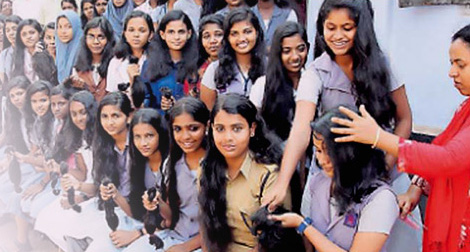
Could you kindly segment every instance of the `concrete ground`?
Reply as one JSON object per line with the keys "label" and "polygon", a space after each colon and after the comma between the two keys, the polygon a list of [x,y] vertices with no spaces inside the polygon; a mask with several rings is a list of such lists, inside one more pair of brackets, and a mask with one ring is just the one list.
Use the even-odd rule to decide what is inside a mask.
{"label": "concrete ground", "polygon": [[12,218],[3,218],[0,222],[0,252],[61,252],[61,250],[57,247],[45,236],[36,231],[32,230],[29,233],[29,242],[32,248],[27,250],[20,251],[15,243],[16,239],[16,224]]}

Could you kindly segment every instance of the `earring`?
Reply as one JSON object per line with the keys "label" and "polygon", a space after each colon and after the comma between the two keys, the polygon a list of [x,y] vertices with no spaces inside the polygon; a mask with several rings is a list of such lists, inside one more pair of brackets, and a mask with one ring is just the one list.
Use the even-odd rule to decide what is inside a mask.
{"label": "earring", "polygon": [[250,135],[250,137],[254,137],[254,133],[253,131]]}

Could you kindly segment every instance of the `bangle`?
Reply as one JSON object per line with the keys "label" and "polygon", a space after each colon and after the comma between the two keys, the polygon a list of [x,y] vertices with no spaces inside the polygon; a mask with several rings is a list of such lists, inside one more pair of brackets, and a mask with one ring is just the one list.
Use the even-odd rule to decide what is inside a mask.
{"label": "bangle", "polygon": [[377,129],[376,136],[375,140],[371,147],[373,149],[375,149],[376,148],[380,138],[380,133],[381,129],[379,126]]}
{"label": "bangle", "polygon": [[312,219],[308,217],[306,217],[302,222],[296,229],[297,233],[301,235],[303,235],[304,234],[305,230],[308,226],[312,224]]}

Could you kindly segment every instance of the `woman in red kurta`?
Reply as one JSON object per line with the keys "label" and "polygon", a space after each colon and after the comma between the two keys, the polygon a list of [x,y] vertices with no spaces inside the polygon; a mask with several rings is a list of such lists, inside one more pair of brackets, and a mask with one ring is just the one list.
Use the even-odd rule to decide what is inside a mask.
{"label": "woman in red kurta", "polygon": [[[361,116],[345,108],[341,108],[342,112],[348,116],[350,120],[335,118],[331,119],[345,128],[332,128],[333,132],[347,135],[336,139],[337,142],[348,142],[353,141],[372,145],[373,148],[377,147],[398,158],[398,170],[421,176],[429,182],[430,186],[429,198],[427,203],[425,223],[428,229],[424,231],[423,252],[455,252],[462,248],[465,241],[460,241],[460,233],[464,219],[468,220],[470,216],[464,216],[468,204],[467,200],[470,181],[470,99],[466,99],[458,109],[447,128],[430,144],[406,140],[385,131],[379,127],[362,105],[360,108]],[[449,76],[453,79],[455,88],[464,96],[470,96],[470,24],[456,33],[452,38],[452,42],[449,52],[451,65]]]}

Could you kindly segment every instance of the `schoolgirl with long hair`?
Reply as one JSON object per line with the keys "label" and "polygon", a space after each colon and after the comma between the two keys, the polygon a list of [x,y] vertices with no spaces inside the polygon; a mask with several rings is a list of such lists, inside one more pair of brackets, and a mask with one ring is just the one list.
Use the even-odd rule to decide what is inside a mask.
{"label": "schoolgirl with long hair", "polygon": [[[270,191],[277,176],[277,169],[282,153],[279,139],[267,131],[263,119],[258,115],[256,107],[244,96],[234,93],[219,96],[211,113],[207,153],[201,165],[202,171],[200,182],[200,190],[199,199],[201,214],[200,222],[202,227],[203,242],[208,251],[252,251],[256,244],[256,239],[243,219],[247,219],[260,208],[263,195]],[[289,202],[286,202],[289,209]]]}
{"label": "schoolgirl with long hair", "polygon": [[56,62],[58,73],[58,80],[60,84],[67,78],[71,75],[74,66],[78,55],[79,49],[79,45],[83,34],[83,30],[81,28],[80,19],[77,13],[69,10],[59,13],[56,24]]}
{"label": "schoolgirl with long hair", "polygon": [[249,95],[252,85],[256,79],[265,74],[265,65],[264,61],[265,55],[265,49],[263,39],[263,31],[256,16],[248,8],[239,8],[230,12],[224,22],[224,38],[219,58],[219,60],[212,63],[207,69],[201,83],[201,98],[208,108],[211,109],[218,94],[229,93],[234,92],[245,96]]}
{"label": "schoolgirl with long hair", "polygon": [[106,10],[103,15],[110,23],[113,28],[117,42],[121,38],[122,34],[125,29],[125,21],[127,16],[132,12],[134,8],[134,4],[132,0],[109,0],[109,3],[107,5]]}
{"label": "schoolgirl with long hair", "polygon": [[198,67],[198,73],[199,79],[196,86],[190,86],[185,84],[185,93],[188,93],[193,96],[198,97],[200,90],[200,83],[208,66],[213,62],[217,60],[220,50],[222,46],[223,34],[224,34],[223,27],[223,16],[213,14],[203,17],[200,22],[198,41],[199,52]]}
{"label": "schoolgirl with long hair", "polygon": [[250,99],[261,112],[264,119],[269,130],[274,131],[283,141],[287,140],[292,124],[293,117],[295,113],[295,95],[299,82],[301,74],[306,62],[309,46],[306,30],[300,24],[293,22],[287,22],[279,27],[274,34],[273,41],[269,54],[267,71],[265,76],[258,78],[251,90]]}
{"label": "schoolgirl with long hair", "polygon": [[76,80],[77,79],[86,84],[87,89],[93,94],[98,103],[106,94],[106,82],[109,64],[114,54],[113,50],[115,43],[113,31],[109,22],[104,17],[95,17],[85,25],[84,32],[84,36],[80,44],[80,52],[77,58],[74,70],[72,74],[72,79]]}
{"label": "schoolgirl with long hair", "polygon": [[13,68],[14,60],[13,56],[16,45],[16,35],[18,26],[22,19],[15,15],[13,15],[5,19],[4,31],[3,33],[4,35],[2,52],[0,54],[0,79],[3,83],[7,83],[11,76]]}
{"label": "schoolgirl with long hair", "polygon": [[35,52],[36,45],[39,41],[42,30],[41,26],[37,20],[31,19],[27,19],[20,22],[18,26],[16,35],[15,44],[16,44],[14,54],[15,59],[13,65],[13,76],[25,75],[31,82],[35,81],[39,79],[36,73],[33,68],[33,60],[32,58]]}
{"label": "schoolgirl with long hair", "polygon": [[[69,165],[69,169],[68,173],[61,176],[60,182],[63,192],[67,192],[70,188],[74,188],[76,195],[74,200],[75,204],[83,206],[82,202],[84,202],[95,195],[97,189],[93,182],[92,173],[92,150],[91,150],[97,105],[93,95],[87,91],[79,91],[72,96],[67,107],[67,115],[65,125],[59,134],[55,148],[52,162],[53,166],[58,166],[57,162],[65,162]],[[71,205],[66,197],[59,197],[47,206],[39,213],[35,223],[35,229],[46,235],[60,248],[66,250],[67,246],[63,237],[69,235],[68,230],[80,224],[82,214],[71,210]]]}
{"label": "schoolgirl with long hair", "polygon": [[108,2],[107,0],[96,0],[95,5],[95,6],[97,13],[98,16],[103,16],[103,15],[106,10]]}
{"label": "schoolgirl with long hair", "polygon": [[[152,40],[149,47],[149,59],[143,71],[145,75],[150,81],[151,94],[155,97],[155,102],[150,103],[148,106],[159,109],[167,110],[171,107],[173,102],[181,98],[185,95],[183,86],[185,81],[192,83],[197,81],[197,52],[196,35],[189,18],[185,13],[179,10],[173,10],[165,15],[158,27],[157,33]],[[161,92],[161,88],[167,88],[171,90],[172,98],[170,99],[165,98]]]}
{"label": "schoolgirl with long hair", "polygon": [[[384,153],[365,144],[351,143],[339,143],[334,140],[340,135],[331,132],[331,128],[339,126],[331,121],[332,117],[346,118],[337,108],[326,113],[312,124],[314,144],[316,148],[316,157],[321,169],[314,168],[309,178],[309,185],[305,190],[303,198],[302,215],[306,218],[290,213],[279,216],[274,216],[273,220],[282,222],[283,226],[296,229],[306,237],[311,244],[310,247],[322,251],[386,251],[385,244],[397,219],[399,212],[396,196],[387,182],[387,171],[385,165]],[[304,227],[299,227],[304,222],[309,224]],[[336,225],[332,223],[345,223],[340,225]],[[325,220],[325,215],[330,217]]]}
{"label": "schoolgirl with long hair", "polygon": [[172,109],[169,110],[170,142],[170,152],[164,166],[165,187],[160,187],[167,189],[164,196],[149,202],[147,193],[144,195],[143,200],[145,208],[150,211],[155,210],[157,203],[160,207],[160,213],[166,220],[165,224],[168,224],[165,230],[157,234],[163,241],[165,250],[180,249],[184,251],[193,251],[201,247],[201,236],[198,234],[199,230],[199,223],[191,220],[198,218],[199,209],[197,199],[197,183],[196,172],[199,166],[201,159],[205,156],[206,140],[205,133],[207,124],[209,120],[209,111],[201,101],[192,97],[186,97],[177,101]]}
{"label": "schoolgirl with long hair", "polygon": [[[374,12],[370,1],[354,0],[328,0],[323,3],[318,14],[315,53],[316,59],[306,70],[302,75],[298,86],[296,100],[296,109],[291,131],[286,146],[280,173],[280,180],[272,194],[267,196],[265,204],[271,202],[271,207],[282,199],[284,191],[287,187],[290,176],[295,169],[300,158],[307,148],[309,142],[305,135],[310,134],[309,121],[329,110],[343,104],[354,108],[364,103],[378,123],[399,135],[408,138],[411,132],[411,112],[406,95],[405,86],[394,78],[387,61],[379,46],[373,27],[373,16]],[[401,221],[397,221],[387,246],[387,250],[395,251],[415,251],[419,248],[421,238],[420,229],[415,230]],[[394,167],[396,159],[389,155],[386,159],[390,177],[393,182],[393,189],[397,194],[405,192],[410,181],[407,175],[398,173]],[[413,237],[412,242],[402,243],[400,237]],[[414,218],[420,219],[418,208],[413,214]]]}
{"label": "schoolgirl with long hair", "polygon": [[[115,55],[111,60],[108,67],[107,84],[106,90],[109,92],[120,91],[124,92],[128,95],[132,102],[133,107],[140,107],[143,101],[143,97],[146,89],[144,83],[140,81],[134,82],[140,74],[143,66],[147,59],[149,43],[154,33],[154,29],[152,20],[148,14],[140,11],[133,11],[128,15],[124,21],[124,31],[120,40],[115,49]],[[138,96],[142,93],[142,97]]]}
{"label": "schoolgirl with long hair", "polygon": [[80,16],[80,20],[82,21],[82,29],[85,29],[85,25],[95,17],[99,15],[97,13],[96,15],[95,0],[82,0],[82,1],[80,4],[80,11],[82,12]]}

